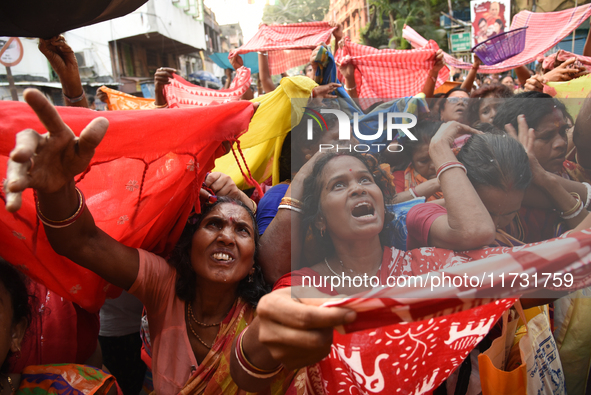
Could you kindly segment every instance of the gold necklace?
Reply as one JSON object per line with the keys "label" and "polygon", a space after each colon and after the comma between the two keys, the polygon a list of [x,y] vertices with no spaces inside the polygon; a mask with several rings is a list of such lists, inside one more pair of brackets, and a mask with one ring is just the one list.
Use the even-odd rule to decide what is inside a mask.
{"label": "gold necklace", "polygon": [[[211,349],[214,343],[215,343],[215,338],[213,343],[210,345],[206,344],[196,332],[192,325],[191,320],[190,318],[189,321],[189,326],[191,330],[191,331],[194,335],[206,348]],[[217,339],[217,336],[216,337]]]}
{"label": "gold necklace", "polygon": [[223,321],[223,320],[217,323],[208,324],[204,323],[201,322],[196,319],[193,313],[192,306],[191,308],[191,303],[188,303],[188,312],[190,317],[199,325],[204,327],[208,327],[219,326]]}

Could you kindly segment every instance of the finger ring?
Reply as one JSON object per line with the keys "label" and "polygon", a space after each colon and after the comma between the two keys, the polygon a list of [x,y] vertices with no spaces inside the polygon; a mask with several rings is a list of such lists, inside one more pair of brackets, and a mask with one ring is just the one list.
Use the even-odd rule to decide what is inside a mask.
{"label": "finger ring", "polygon": [[34,166],[34,161],[33,157],[30,157],[30,164],[31,164],[28,170],[27,174],[30,175],[32,170],[33,170]]}

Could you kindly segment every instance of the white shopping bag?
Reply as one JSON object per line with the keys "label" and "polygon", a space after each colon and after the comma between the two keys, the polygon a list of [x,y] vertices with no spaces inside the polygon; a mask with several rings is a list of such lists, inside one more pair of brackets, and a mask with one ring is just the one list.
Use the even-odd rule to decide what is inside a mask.
{"label": "white shopping bag", "polygon": [[[527,322],[527,333],[520,341],[520,350],[522,361],[526,364],[527,370],[527,395],[566,395],[566,391],[565,378],[556,343],[550,329],[550,324],[546,310],[531,319]],[[519,307],[518,310],[523,317],[523,311]]]}

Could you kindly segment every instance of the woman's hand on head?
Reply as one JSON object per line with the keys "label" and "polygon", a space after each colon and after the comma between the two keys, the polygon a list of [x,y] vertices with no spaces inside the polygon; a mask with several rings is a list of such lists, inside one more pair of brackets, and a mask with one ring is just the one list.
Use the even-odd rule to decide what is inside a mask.
{"label": "woman's hand on head", "polygon": [[91,121],[77,137],[63,121],[54,107],[40,91],[28,88],[24,93],[25,100],[35,112],[40,120],[49,132],[42,135],[31,129],[27,129],[17,134],[15,148],[11,151],[8,163],[6,180],[4,186],[6,194],[6,209],[11,212],[17,211],[21,205],[21,193],[27,188],[32,188],[43,193],[54,193],[73,180],[74,176],[84,171],[88,166],[94,154],[96,148],[102,140],[108,128],[108,123],[107,119],[100,117]]}
{"label": "woman's hand on head", "polygon": [[242,192],[236,185],[230,176],[220,172],[210,172],[206,177],[204,181],[205,186],[206,186],[212,190],[216,196],[227,196],[234,199],[240,199],[240,195]]}
{"label": "woman's hand on head", "polygon": [[505,131],[512,137],[521,143],[527,153],[534,184],[541,185],[548,180],[547,173],[540,164],[534,153],[535,132],[533,128],[529,128],[525,116],[522,114],[517,117],[518,127],[518,131],[510,124],[505,124]]}
{"label": "woman's hand on head", "polygon": [[311,174],[316,163],[322,156],[330,152],[337,152],[333,149],[329,150],[324,149],[321,151],[319,150],[310,157],[307,156],[307,160],[305,164],[301,167],[294,178],[301,180],[302,182]]}
{"label": "woman's hand on head", "polygon": [[[212,172],[207,175],[205,179],[204,184],[213,191],[216,196],[227,196],[236,200],[241,200],[247,207],[256,212],[256,207],[252,201],[244,192],[239,189],[230,176],[220,172]],[[207,199],[210,194],[205,189],[201,189],[200,196]]]}
{"label": "woman's hand on head", "polygon": [[451,149],[456,138],[466,134],[482,134],[484,133],[457,121],[451,121],[442,124],[431,140],[429,149],[430,153],[433,148],[444,148]]}
{"label": "woman's hand on head", "polygon": [[348,309],[333,307],[320,307],[303,304],[292,298],[290,287],[271,292],[260,300],[257,309],[257,314],[260,321],[259,336],[259,341],[265,345],[275,360],[280,362],[289,370],[295,369],[311,365],[321,360],[328,355],[331,349],[334,327],[353,322],[356,317],[356,313]]}

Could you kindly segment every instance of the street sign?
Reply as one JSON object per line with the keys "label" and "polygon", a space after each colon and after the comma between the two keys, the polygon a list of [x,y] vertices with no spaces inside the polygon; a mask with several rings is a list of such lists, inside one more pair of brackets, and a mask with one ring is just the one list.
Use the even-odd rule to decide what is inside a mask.
{"label": "street sign", "polygon": [[471,36],[470,32],[466,32],[462,33],[455,33],[450,35],[451,49],[452,52],[463,52],[470,51],[471,47]]}
{"label": "street sign", "polygon": [[23,46],[19,38],[13,37],[0,37],[0,64],[1,64],[7,67],[12,67],[17,65],[22,60],[23,54]]}

